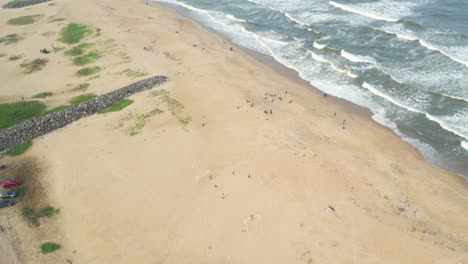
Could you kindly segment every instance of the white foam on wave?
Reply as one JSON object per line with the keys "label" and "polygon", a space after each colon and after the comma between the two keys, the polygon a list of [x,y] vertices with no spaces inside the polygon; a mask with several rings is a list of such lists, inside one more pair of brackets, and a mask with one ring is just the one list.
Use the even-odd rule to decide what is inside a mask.
{"label": "white foam on wave", "polygon": [[440,93],[442,96],[450,98],[457,100],[459,100],[463,101],[468,102],[468,99],[466,98],[459,97],[457,96],[449,95],[442,93]]}
{"label": "white foam on wave", "polygon": [[365,56],[356,55],[348,52],[344,50],[341,50],[341,56],[342,56],[350,61],[354,62],[369,63],[375,63],[376,61],[372,58]]}
{"label": "white foam on wave", "polygon": [[305,27],[308,26],[307,23],[301,21],[295,18],[288,13],[286,12],[282,13],[289,19],[294,22]]}
{"label": "white foam on wave", "polygon": [[435,45],[411,33],[406,33],[399,32],[385,28],[375,28],[373,29],[381,30],[389,34],[395,35],[396,36],[401,39],[408,41],[418,41],[419,44],[424,47],[431,50],[439,52],[443,55],[458,63],[462,64],[468,67],[468,61],[458,58],[452,54],[446,51],[442,48]]}
{"label": "white foam on wave", "polygon": [[333,6],[349,12],[355,13],[364,16],[368,17],[373,19],[386,21],[389,22],[396,22],[400,20],[398,19],[387,17],[382,14],[376,13],[372,11],[360,9],[354,6],[350,5],[343,4],[332,1],[329,1],[329,4]]}
{"label": "white foam on wave", "polygon": [[431,50],[437,51],[455,61],[468,67],[468,61],[465,61],[454,56],[445,51],[441,48],[434,45],[422,39],[419,39],[419,43],[423,46]]}
{"label": "white foam on wave", "polygon": [[315,53],[311,51],[309,51],[309,52],[314,59],[321,62],[328,63],[330,64],[331,63],[330,61]]}
{"label": "white foam on wave", "polygon": [[244,23],[248,22],[247,20],[241,19],[234,16],[230,14],[225,15],[228,16],[226,17],[232,20]]}
{"label": "white foam on wave", "polygon": [[468,151],[468,141],[461,141],[461,147],[462,147],[466,150]]}
{"label": "white foam on wave", "polygon": [[313,46],[315,48],[320,50],[325,48],[326,46],[324,43],[323,45],[318,43],[314,41]]}
{"label": "white foam on wave", "polygon": [[446,130],[451,132],[463,138],[468,140],[468,135],[465,135],[459,131],[453,128],[440,118],[434,116],[406,105],[400,102],[394,98],[390,96],[389,96],[373,86],[366,82],[364,82],[361,86],[367,89],[372,93],[378,96],[383,98],[392,103],[403,108],[415,113],[423,114],[428,119],[439,124],[439,126]]}
{"label": "white foam on wave", "polygon": [[359,76],[355,74],[350,71],[347,71],[347,75],[352,78],[354,79],[359,77]]}

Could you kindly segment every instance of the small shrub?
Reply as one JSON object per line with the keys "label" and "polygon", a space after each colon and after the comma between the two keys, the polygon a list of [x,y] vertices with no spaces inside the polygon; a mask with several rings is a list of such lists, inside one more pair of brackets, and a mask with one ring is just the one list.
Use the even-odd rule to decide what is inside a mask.
{"label": "small shrub", "polygon": [[56,243],[50,242],[46,242],[40,245],[40,249],[42,253],[43,254],[47,254],[55,251],[61,248],[61,245],[60,245]]}
{"label": "small shrub", "polygon": [[64,54],[68,56],[76,56],[84,54],[85,50],[92,46],[94,44],[90,43],[83,43],[79,45],[74,47],[73,48],[66,51],[65,52]]}
{"label": "small shrub", "polygon": [[39,20],[42,16],[43,15],[30,15],[28,16],[23,16],[11,19],[6,22],[10,25],[23,25],[32,24]]}
{"label": "small shrub", "polygon": [[100,71],[101,69],[102,68],[98,66],[94,66],[92,67],[87,67],[77,71],[76,74],[78,76],[88,76],[93,75]]}
{"label": "small shrub", "polygon": [[26,152],[32,145],[32,141],[27,141],[27,142],[20,144],[8,150],[6,153],[9,156],[18,156]]}
{"label": "small shrub", "polygon": [[127,69],[122,72],[123,73],[124,73],[129,77],[134,77],[134,78],[138,77],[142,77],[147,75],[149,73],[147,73],[142,70],[137,70]]}
{"label": "small shrub", "polygon": [[74,92],[78,91],[83,91],[87,90],[90,85],[89,83],[82,83],[77,85],[73,88],[69,90]]}
{"label": "small shrub", "polygon": [[97,97],[97,95],[92,93],[88,93],[90,94],[85,94],[78,96],[75,97],[70,100],[69,103],[73,105],[74,104],[78,104],[80,103],[91,99]]}
{"label": "small shrub", "polygon": [[14,56],[10,56],[8,59],[8,60],[13,61],[14,61],[18,60],[22,58],[22,55],[12,55]]}
{"label": "small shrub", "polygon": [[17,34],[10,34],[5,36],[1,38],[0,39],[0,43],[3,44],[8,45],[15,44],[20,41],[24,39],[23,37]]}
{"label": "small shrub", "polygon": [[23,72],[27,74],[29,74],[40,70],[47,65],[48,61],[47,59],[34,59],[33,61],[29,62],[25,62],[20,65],[21,68],[23,68]]}
{"label": "small shrub", "polygon": [[43,93],[39,93],[33,96],[32,98],[45,98],[53,95],[53,93],[51,92],[41,92]]}
{"label": "small shrub", "polygon": [[65,43],[70,44],[74,44],[79,42],[87,33],[91,33],[91,30],[85,25],[74,23],[70,23],[60,31],[60,36],[61,36],[58,40]]}

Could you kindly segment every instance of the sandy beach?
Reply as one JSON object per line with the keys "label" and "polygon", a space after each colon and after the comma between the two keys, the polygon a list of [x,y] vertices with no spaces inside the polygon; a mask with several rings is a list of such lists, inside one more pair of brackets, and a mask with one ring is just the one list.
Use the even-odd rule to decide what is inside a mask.
{"label": "sandy beach", "polygon": [[[66,263],[67,258],[74,263],[424,263],[450,264],[468,263],[468,185],[463,178],[446,172],[426,162],[419,153],[388,129],[377,124],[366,114],[329,96],[325,97],[312,87],[260,61],[250,53],[235,46],[229,41],[167,7],[138,0],[58,0],[25,8],[0,10],[0,37],[14,33],[24,35],[24,40],[12,45],[0,44],[0,52],[9,56],[0,58],[0,103],[28,100],[35,94],[50,90],[54,95],[40,100],[50,108],[59,106],[81,93],[103,94],[149,76],[166,75],[171,80],[158,88],[132,96],[134,103],[121,111],[90,116],[33,141],[33,147],[19,157],[1,156],[0,163],[13,169],[0,174],[27,177],[30,189],[36,189],[35,200],[22,200],[14,207],[0,209],[0,225],[6,229],[0,233],[0,263]],[[102,57],[93,64],[102,67],[98,78],[75,77],[78,67],[61,51],[47,55],[39,53],[40,48],[62,47],[66,50],[74,46],[57,42],[59,29],[72,22],[86,25],[94,31],[81,42],[94,43],[92,49],[102,53]],[[48,203],[61,210],[57,216],[42,221],[39,227],[32,227],[21,217],[21,210],[28,202],[40,206]],[[42,70],[31,74],[22,74],[19,68],[22,60],[45,57],[50,61]],[[37,23],[21,26],[10,26],[5,22],[13,17],[42,14]],[[61,244],[61,249],[51,254],[40,254],[38,245],[47,240]],[[83,82],[90,83],[86,92],[69,90]],[[10,61],[7,57],[16,54],[23,56],[19,61]]]}

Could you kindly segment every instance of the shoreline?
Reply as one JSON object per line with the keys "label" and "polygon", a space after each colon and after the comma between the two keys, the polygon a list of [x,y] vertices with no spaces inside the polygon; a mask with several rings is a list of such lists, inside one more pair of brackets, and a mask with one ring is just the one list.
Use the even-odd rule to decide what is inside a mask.
{"label": "shoreline", "polygon": [[[258,52],[242,46],[232,41],[229,37],[206,25],[190,15],[191,10],[180,6],[173,6],[167,3],[158,2],[157,0],[149,1],[150,6],[158,6],[158,5],[175,10],[178,14],[191,20],[211,32],[222,38],[232,46],[242,50],[263,64],[272,69],[279,74],[288,78],[293,81],[309,88],[310,90],[318,95],[323,95],[324,93],[319,89],[314,86],[308,81],[300,77],[298,72],[275,60],[272,56],[264,54]],[[447,160],[441,162],[446,164],[446,166],[438,165],[426,158],[422,152],[416,147],[407,141],[395,131],[391,128],[380,123],[372,118],[374,114],[369,108],[359,105],[342,98],[327,94],[327,99],[333,103],[341,105],[356,114],[367,118],[371,121],[395,135],[408,145],[416,152],[420,159],[433,166],[457,177],[461,177],[464,181],[468,183],[468,171],[466,175],[456,172],[465,169],[462,167],[457,170],[450,170],[445,167],[451,167]],[[404,132],[399,132],[404,135]]]}

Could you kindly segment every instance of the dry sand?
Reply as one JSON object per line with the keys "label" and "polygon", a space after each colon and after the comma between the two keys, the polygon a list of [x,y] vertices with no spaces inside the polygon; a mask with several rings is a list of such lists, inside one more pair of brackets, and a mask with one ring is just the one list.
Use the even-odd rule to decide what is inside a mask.
{"label": "dry sand", "polygon": [[[0,36],[15,32],[27,33],[25,40],[10,48],[0,45],[0,52],[23,53],[25,58],[42,57],[38,50],[49,45],[66,46],[39,34],[49,31],[58,31],[66,22],[76,22],[103,29],[100,37],[87,37],[105,56],[95,64],[105,67],[99,78],[91,80],[90,92],[103,93],[138,80],[119,73],[126,69],[140,69],[152,75],[165,74],[172,79],[163,88],[185,108],[177,109],[147,92],[132,97],[135,103],[119,112],[89,117],[34,141],[32,149],[18,158],[1,158],[3,163],[9,164],[32,158],[42,165],[40,179],[47,192],[48,201],[61,209],[59,216],[36,229],[24,227],[17,208],[1,210],[18,221],[17,239],[14,243],[23,263],[64,263],[67,257],[75,263],[438,263],[468,263],[468,185],[459,177],[445,172],[429,164],[412,148],[393,133],[331,98],[325,98],[310,87],[280,74],[237,47],[230,51],[230,42],[164,6],[151,7],[139,0],[65,0],[56,2],[55,6],[40,5],[18,10],[0,10]],[[63,54],[51,54],[49,65],[42,71],[29,75],[20,74],[16,64],[0,57],[0,98],[4,103],[48,90],[58,94],[43,101],[51,107],[62,104],[77,94],[66,91],[68,85],[84,82],[72,74],[78,69]],[[21,27],[5,26],[6,19],[27,14],[45,14],[44,18],[36,24]],[[140,115],[152,111],[157,107],[165,112],[149,118],[139,134],[129,136],[129,129]],[[64,247],[56,253],[47,255],[38,254],[37,244],[46,240],[57,241]],[[283,100],[264,100],[265,92],[283,96]],[[51,16],[67,18],[65,22],[47,23]],[[192,121],[185,125],[178,121],[188,116]],[[212,177],[202,177],[209,170]]]}

